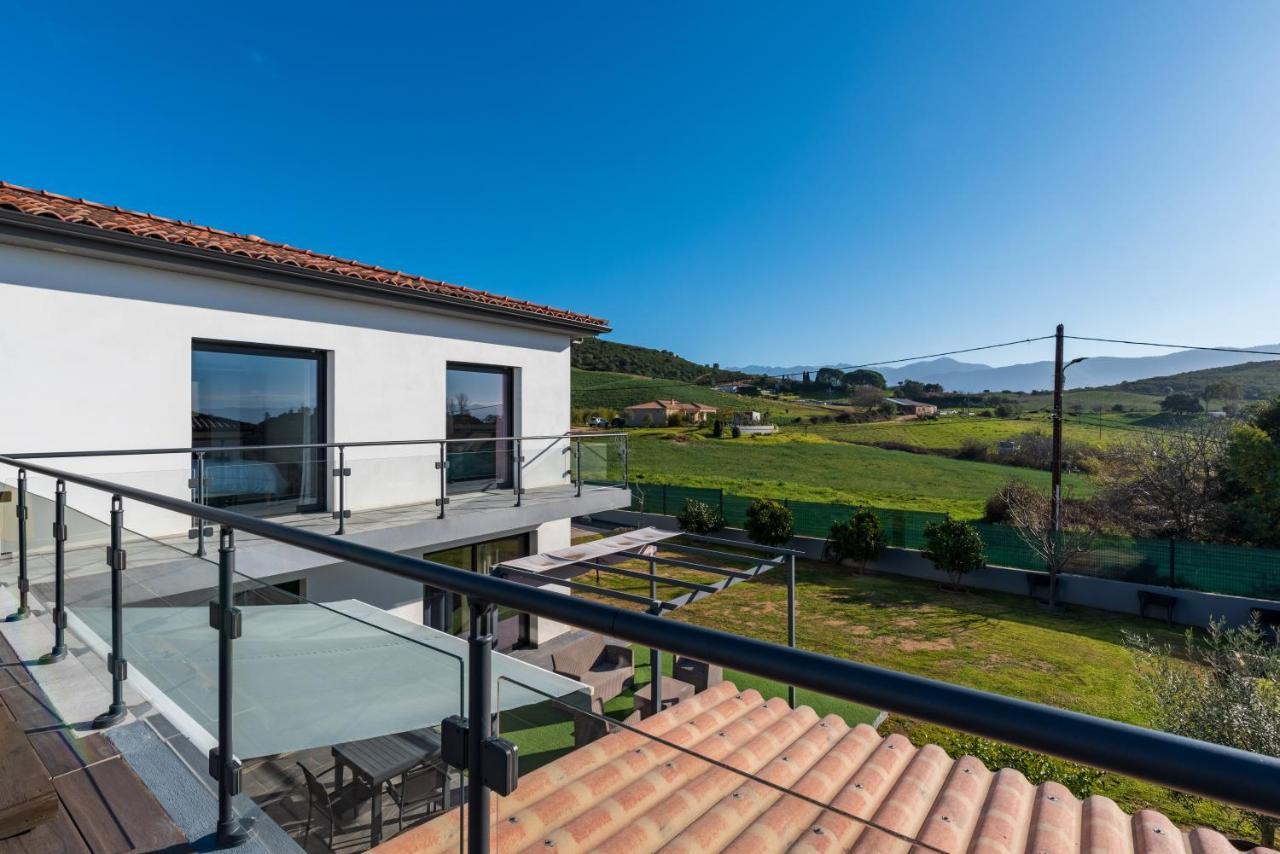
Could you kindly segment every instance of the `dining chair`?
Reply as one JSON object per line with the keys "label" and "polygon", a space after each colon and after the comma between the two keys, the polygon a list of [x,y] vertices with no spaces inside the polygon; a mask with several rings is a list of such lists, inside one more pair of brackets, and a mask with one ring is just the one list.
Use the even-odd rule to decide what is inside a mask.
{"label": "dining chair", "polygon": [[[435,763],[426,763],[408,771],[401,775],[399,788],[389,785],[388,792],[398,807],[398,829],[403,832],[405,812],[408,806],[419,803],[432,803],[439,801],[441,805],[441,812],[445,808],[449,781],[447,768]],[[421,779],[426,779],[426,797],[410,800],[408,788],[410,783]]]}
{"label": "dining chair", "polygon": [[308,808],[305,829],[300,845],[305,848],[311,831],[314,813],[318,810],[323,818],[329,820],[328,848],[333,849],[333,843],[336,830],[345,828],[354,822],[356,815],[353,811],[352,819],[344,822],[340,817],[342,813],[357,803],[360,789],[368,789],[355,780],[339,792],[330,793],[322,782],[303,763],[297,763],[303,774],[308,794]]}

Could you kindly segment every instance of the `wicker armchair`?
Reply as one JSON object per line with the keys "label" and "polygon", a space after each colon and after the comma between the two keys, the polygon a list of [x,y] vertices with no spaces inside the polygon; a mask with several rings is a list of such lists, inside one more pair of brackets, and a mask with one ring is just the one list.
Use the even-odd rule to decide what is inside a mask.
{"label": "wicker armchair", "polygon": [[631,649],[625,645],[606,641],[601,635],[591,634],[552,654],[552,668],[554,672],[581,682],[593,688],[593,696],[602,704],[616,697],[633,682],[634,668]]}

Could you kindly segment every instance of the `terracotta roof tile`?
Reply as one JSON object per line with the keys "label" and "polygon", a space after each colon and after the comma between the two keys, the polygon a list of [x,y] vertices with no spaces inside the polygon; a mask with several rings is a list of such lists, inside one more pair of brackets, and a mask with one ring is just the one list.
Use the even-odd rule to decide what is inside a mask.
{"label": "terracotta roof tile", "polygon": [[469,301],[474,303],[545,318],[607,328],[607,321],[595,317],[340,258],[265,240],[257,235],[233,233],[195,224],[18,186],[0,181],[0,208],[30,215],[189,246],[207,251],[240,256],[284,266],[294,267]]}
{"label": "terracotta roof tile", "polygon": [[[640,723],[641,733],[618,731],[526,775],[510,797],[492,799],[492,850],[518,852],[673,852],[912,852],[1031,852],[1089,854],[1230,854],[1235,850],[1221,834],[1201,828],[1184,834],[1160,813],[1145,809],[1130,818],[1111,800],[1097,796],[1081,801],[1055,781],[1035,786],[1014,769],[993,772],[972,756],[953,759],[935,744],[917,748],[899,734],[882,737],[865,724],[851,728],[834,714],[821,719],[807,706],[792,710],[781,701],[723,683]],[[378,846],[380,854],[458,851],[464,818],[456,809]]]}

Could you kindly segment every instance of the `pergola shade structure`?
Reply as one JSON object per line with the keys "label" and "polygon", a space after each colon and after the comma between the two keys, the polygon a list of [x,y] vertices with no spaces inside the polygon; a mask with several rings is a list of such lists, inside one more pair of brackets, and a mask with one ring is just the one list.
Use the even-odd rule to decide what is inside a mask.
{"label": "pergola shade structure", "polygon": [[[492,574],[522,583],[545,584],[551,579],[569,589],[640,606],[652,614],[662,616],[742,582],[757,578],[779,567],[787,568],[787,645],[795,647],[795,559],[799,552],[721,538],[646,527],[563,549],[506,562],[493,568]],[[648,595],[614,589],[599,583],[600,574],[648,582]],[[659,569],[668,567],[716,577],[712,580],[664,575]],[[661,651],[650,649],[651,674],[661,674]],[[653,679],[654,708],[661,708],[661,679]],[[619,566],[618,562],[647,562],[647,571]],[[673,588],[682,592],[665,600],[659,596],[660,588]],[[789,702],[795,706],[795,687],[789,687]],[[596,583],[582,580],[594,572]]]}

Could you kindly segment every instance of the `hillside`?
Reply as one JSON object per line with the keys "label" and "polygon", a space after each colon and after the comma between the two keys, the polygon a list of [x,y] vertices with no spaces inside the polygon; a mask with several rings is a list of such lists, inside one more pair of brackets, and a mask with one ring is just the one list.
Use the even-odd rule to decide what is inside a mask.
{"label": "hillside", "polygon": [[617,411],[627,406],[660,398],[674,398],[685,402],[700,403],[724,410],[728,409],[770,411],[774,416],[827,414],[829,409],[761,398],[750,398],[717,391],[713,388],[676,380],[656,379],[623,373],[590,371],[573,368],[571,372],[571,406],[576,410],[596,409]]}
{"label": "hillside", "polygon": [[1270,399],[1280,394],[1280,360],[1272,360],[1172,374],[1121,383],[1111,387],[1116,390],[1142,394],[1165,396],[1169,391],[1190,393],[1198,396],[1207,385],[1224,382],[1238,383],[1241,398],[1249,400]]}
{"label": "hillside", "polygon": [[737,372],[721,370],[718,365],[703,365],[683,358],[669,351],[624,344],[596,338],[586,338],[571,349],[571,367],[589,371],[621,373],[659,379],[678,380],[683,382],[709,384],[718,380],[740,379],[743,375]]}

